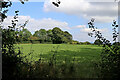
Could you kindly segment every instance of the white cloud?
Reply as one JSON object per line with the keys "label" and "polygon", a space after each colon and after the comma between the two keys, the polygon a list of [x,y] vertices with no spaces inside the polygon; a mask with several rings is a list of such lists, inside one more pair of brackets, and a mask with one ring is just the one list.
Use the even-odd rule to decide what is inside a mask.
{"label": "white cloud", "polygon": [[93,37],[88,36],[88,33],[82,32],[80,32],[76,34],[73,34],[73,39],[81,42],[89,41],[90,42],[94,42],[95,40],[95,38]]}
{"label": "white cloud", "polygon": [[[67,22],[58,21],[50,18],[45,18],[37,20],[33,18],[32,18],[29,16],[19,16],[19,17],[18,21],[19,19],[18,26],[20,24],[24,24],[25,22],[25,21],[29,20],[28,25],[27,23],[26,27],[29,31],[34,32],[37,30],[41,29],[41,28],[45,29],[49,30],[47,29],[51,29],[55,27],[58,27],[64,30],[68,30],[69,29],[68,24]],[[8,25],[11,25],[11,21],[13,18],[13,16],[8,16],[8,19],[7,17],[3,23],[3,24],[6,28]]]}
{"label": "white cloud", "polygon": [[[92,38],[88,36],[88,32],[92,31],[88,29],[86,25],[77,25],[73,27],[69,27],[67,22],[58,21],[50,18],[46,18],[38,20],[35,19],[30,17],[31,16],[19,16],[19,20],[18,25],[21,24],[25,23],[26,20],[29,20],[28,25],[27,23],[26,27],[29,31],[34,32],[37,30],[42,29],[40,28],[44,29],[48,29],[46,30],[51,29],[55,27],[58,27],[62,29],[62,30],[66,30],[72,34],[73,35],[73,39],[75,40],[82,41],[82,42],[87,41],[94,42],[94,38]],[[7,17],[3,23],[3,25],[7,26],[10,25],[11,25],[11,21],[13,18],[13,16],[8,16],[8,19]],[[105,29],[97,29],[100,31],[104,33],[105,33],[108,38],[111,38],[111,35],[107,35],[109,34],[108,30],[104,28]]]}
{"label": "white cloud", "polygon": [[58,7],[56,7],[52,4],[50,3],[54,0],[50,0],[44,3],[44,10],[47,12],[52,11],[61,12],[72,15],[81,16],[87,19],[95,18],[97,22],[111,22],[112,20],[117,18],[118,12],[118,3],[112,2],[89,2],[86,0],[60,0],[61,2],[60,6]]}
{"label": "white cloud", "polygon": [[[95,40],[95,38],[93,37],[88,36],[88,33],[93,31],[89,30],[91,29],[89,28],[85,25],[79,25],[71,28],[72,32],[71,30],[73,37],[73,39],[76,40],[83,42],[87,41],[92,42],[96,41]],[[109,29],[105,28],[100,28],[102,29],[96,29],[96,30],[101,32],[104,37],[111,41],[112,41],[112,33],[110,33]]]}
{"label": "white cloud", "polygon": [[90,32],[92,31],[88,28],[83,28],[85,29],[81,29],[80,31],[85,32]]}
{"label": "white cloud", "polygon": [[[70,28],[73,29],[78,29],[82,32],[87,32],[85,33],[91,32],[91,29],[89,28],[85,25],[78,25]],[[102,32],[106,32],[107,31],[108,33],[108,29],[107,28],[103,28],[101,29],[95,29],[98,31]]]}
{"label": "white cloud", "polygon": [[[91,29],[89,28],[84,28],[79,31],[86,32],[91,32]],[[102,29],[96,29],[96,30],[104,33],[105,32],[109,30],[106,28]]]}
{"label": "white cloud", "polygon": [[85,28],[87,26],[85,25],[76,25],[78,26],[70,27],[70,29],[76,29]]}
{"label": "white cloud", "polygon": [[85,25],[80,25],[76,26],[76,28],[85,28],[87,26]]}

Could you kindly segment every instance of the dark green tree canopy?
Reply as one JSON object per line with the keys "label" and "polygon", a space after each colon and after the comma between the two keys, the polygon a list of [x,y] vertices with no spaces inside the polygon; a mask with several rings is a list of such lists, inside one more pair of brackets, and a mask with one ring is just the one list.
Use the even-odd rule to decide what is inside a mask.
{"label": "dark green tree canopy", "polygon": [[47,38],[47,31],[44,29],[40,29],[40,30],[35,32],[33,36],[38,37],[41,42],[45,42]]}
{"label": "dark green tree canopy", "polygon": [[52,29],[53,37],[52,36],[53,43],[58,44],[58,43],[62,43],[63,34],[62,36],[63,32],[60,28],[56,27]]}
{"label": "dark green tree canopy", "polygon": [[60,43],[70,43],[72,40],[72,36],[69,32],[65,31],[65,32],[60,29],[61,28],[56,27],[52,29],[53,35],[53,39],[52,37],[53,43],[59,44]]}
{"label": "dark green tree canopy", "polygon": [[96,45],[102,45],[103,43],[100,39],[96,39],[94,43]]}
{"label": "dark green tree canopy", "polygon": [[38,37],[40,42],[51,42],[55,44],[66,43],[70,43],[72,40],[72,36],[69,32],[65,31],[65,32],[60,29],[61,28],[56,27],[51,30],[52,29],[50,29],[46,31],[45,29],[40,29],[39,31],[35,31],[35,34],[34,32],[33,36]]}
{"label": "dark green tree canopy", "polygon": [[47,42],[52,42],[52,40],[53,34],[51,29],[47,31]]}
{"label": "dark green tree canopy", "polygon": [[23,30],[19,32],[19,37],[24,41],[28,41],[30,36],[32,35],[30,31],[27,29],[21,29]]}

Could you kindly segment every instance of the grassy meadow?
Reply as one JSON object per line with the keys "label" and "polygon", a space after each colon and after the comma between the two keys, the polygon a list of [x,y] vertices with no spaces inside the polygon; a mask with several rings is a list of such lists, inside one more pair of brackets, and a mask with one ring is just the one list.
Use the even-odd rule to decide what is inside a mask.
{"label": "grassy meadow", "polygon": [[[66,77],[70,77],[91,78],[98,78],[98,77],[100,74],[100,69],[95,67],[95,63],[98,63],[100,60],[100,55],[102,48],[102,47],[95,45],[80,45],[64,44],[17,44],[16,47],[20,47],[20,48],[23,53],[21,56],[25,56],[27,55],[27,57],[26,57],[29,62],[32,61],[32,63],[41,61],[43,63],[50,63],[48,64],[52,63],[56,65],[57,65],[57,67],[56,69],[58,73],[57,77],[63,77],[63,74],[65,78]],[[45,70],[46,70],[51,72],[51,68],[48,68],[48,66],[44,66]],[[63,64],[65,70],[63,70],[64,74],[63,73],[61,75],[60,72],[63,68]],[[27,54],[31,53],[30,55]],[[56,72],[54,75],[57,74]],[[26,59],[23,60],[26,61]],[[40,69],[36,70],[39,71],[39,70]],[[73,69],[74,66],[74,71]],[[51,73],[50,74],[51,76]]]}
{"label": "grassy meadow", "polygon": [[79,45],[63,44],[20,44],[16,46],[19,46],[21,50],[24,54],[21,55],[23,56],[28,55],[31,51],[31,55],[27,56],[27,59],[34,61],[36,61],[40,59],[40,58],[46,61],[50,59],[53,55],[54,54],[55,54],[56,60],[59,62],[66,60],[64,59],[73,60],[74,58],[79,62],[88,62],[92,61],[92,62],[96,61],[95,62],[100,60],[100,55],[102,47],[100,47],[96,45]]}

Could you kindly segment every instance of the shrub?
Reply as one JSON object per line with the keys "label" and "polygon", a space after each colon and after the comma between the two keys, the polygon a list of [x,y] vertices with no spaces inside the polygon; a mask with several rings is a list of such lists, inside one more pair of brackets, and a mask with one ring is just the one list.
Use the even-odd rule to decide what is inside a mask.
{"label": "shrub", "polygon": [[91,43],[87,41],[85,42],[83,42],[83,44],[88,45],[92,44]]}
{"label": "shrub", "polygon": [[100,40],[98,39],[96,40],[95,40],[94,44],[96,45],[100,45],[99,46],[103,44],[104,43]]}
{"label": "shrub", "polygon": [[118,41],[117,43],[116,41],[118,34],[119,33],[115,30],[118,28],[118,25],[117,25],[115,20],[114,20],[112,25],[113,27],[113,41],[116,43],[112,45],[112,42],[111,44],[109,40],[108,40],[104,37],[103,37],[101,32],[97,30],[97,29],[94,25],[94,19],[90,19],[92,20],[88,23],[89,27],[92,31],[92,33],[88,33],[88,35],[92,37],[93,35],[93,31],[95,34],[95,38],[96,38],[102,41],[103,45],[103,49],[101,55],[101,60],[100,64],[98,64],[101,70],[101,74],[100,77],[103,78],[119,78],[120,70],[120,46],[117,45]]}
{"label": "shrub", "polygon": [[71,44],[79,44],[79,42],[74,40],[72,40]]}

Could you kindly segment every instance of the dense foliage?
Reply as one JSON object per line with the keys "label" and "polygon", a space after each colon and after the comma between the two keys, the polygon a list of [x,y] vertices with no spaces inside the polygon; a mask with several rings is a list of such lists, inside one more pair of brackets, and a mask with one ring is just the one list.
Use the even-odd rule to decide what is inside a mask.
{"label": "dense foliage", "polygon": [[64,32],[60,29],[56,27],[52,29],[53,36],[52,41],[53,39],[53,43],[65,43],[73,41],[72,40],[72,35],[70,34],[66,31]]}
{"label": "dense foliage", "polygon": [[[27,78],[45,78],[49,77],[49,78],[53,77],[57,77],[58,75],[59,74],[64,76],[66,73],[66,76],[68,72],[67,68],[69,68],[69,73],[70,73],[74,72],[73,67],[75,65],[72,65],[68,67],[66,67],[66,62],[65,64],[61,64],[59,69],[59,66],[58,67],[54,67],[57,65],[52,63],[56,62],[55,61],[54,57],[55,58],[54,53],[52,58],[51,56],[51,58],[48,63],[45,63],[41,62],[41,58],[32,65],[30,61],[29,63],[26,58],[27,57],[34,51],[30,50],[30,54],[29,52],[28,54],[24,56],[20,56],[22,55],[22,50],[21,52],[20,47],[17,47],[13,44],[17,44],[18,41],[24,40],[28,40],[28,38],[29,36],[30,38],[34,39],[38,39],[37,37],[33,37],[32,35],[32,38],[30,32],[28,30],[24,29],[25,26],[25,24],[23,24],[23,29],[21,30],[15,27],[18,26],[15,24],[19,21],[17,20],[18,16],[18,12],[20,11],[15,11],[15,15],[13,19],[14,20],[11,20],[12,25],[7,28],[8,29],[3,29],[1,25],[2,39],[2,43],[3,41],[2,46],[2,78],[5,79],[10,79]],[[5,6],[9,6],[6,2],[2,2],[2,8],[5,8]],[[3,11],[2,20],[3,22],[6,17],[7,17],[5,13]],[[23,36],[28,36],[28,37],[27,38]],[[23,4],[24,4],[24,2],[20,2]],[[63,72],[59,72],[58,68],[59,70]],[[23,61],[25,58],[25,62]],[[55,53],[57,51],[53,52]],[[10,3],[12,6],[11,2]],[[71,68],[72,66],[72,70]],[[18,50],[15,50],[16,49]]]}
{"label": "dense foliage", "polygon": [[102,45],[103,43],[100,39],[96,39],[94,43],[96,45]]}
{"label": "dense foliage", "polygon": [[[27,56],[21,57],[20,54],[22,54],[22,53],[19,47],[17,49],[14,45],[18,40],[18,33],[19,29],[17,28],[16,28],[18,20],[18,12],[20,11],[15,11],[15,15],[11,21],[11,26],[8,26],[5,30],[2,25],[1,25],[0,26],[1,29],[0,30],[2,33],[1,37],[2,35],[2,79],[7,79],[20,77],[22,76],[20,71],[21,71],[22,66],[27,66],[30,64],[26,63],[25,63],[21,60]],[[8,10],[8,9],[6,8],[11,7],[12,3],[10,1],[6,2],[4,1],[0,1],[0,4],[2,4],[2,11],[0,11],[1,17],[1,24],[2,24],[2,23],[7,16],[6,14]],[[15,50],[16,49],[18,50]]]}
{"label": "dense foliage", "polygon": [[19,40],[18,42],[30,41],[34,42],[35,41],[39,41],[39,43],[43,43],[50,42],[56,44],[67,43],[71,43],[72,39],[72,35],[68,32],[66,31],[62,31],[60,28],[56,27],[54,28],[51,30],[52,29],[49,30],[41,29],[37,31],[34,31],[36,32],[32,35],[30,31],[26,29],[22,29],[21,31],[17,31]]}
{"label": "dense foliage", "polygon": [[92,31],[92,33],[88,33],[88,35],[92,37],[94,32],[95,34],[95,38],[96,38],[102,41],[103,45],[103,49],[101,55],[101,61],[99,66],[101,69],[101,76],[99,77],[104,78],[119,78],[120,70],[120,46],[117,44],[120,42],[116,42],[119,32],[118,34],[117,30],[118,26],[116,21],[114,20],[112,25],[113,27],[113,40],[115,43],[116,44],[109,43],[111,42],[104,37],[103,36],[101,32],[97,30],[97,29],[94,25],[94,19],[90,19],[92,20],[88,23],[89,27]]}
{"label": "dense foliage", "polygon": [[[62,78],[69,77],[76,77],[75,72],[78,72],[79,69],[82,65],[86,71],[86,69],[85,66],[77,63],[75,63],[75,57],[73,57],[73,63],[68,64],[67,58],[66,57],[62,64],[58,65],[56,65],[57,60],[56,59],[56,55],[58,52],[58,48],[60,47],[55,47],[54,51],[50,51],[54,53],[53,54],[47,62],[42,62],[42,59],[40,55],[40,59],[33,64],[30,63],[25,60],[27,62],[22,61],[22,60],[27,58],[24,58],[34,52],[31,49],[30,52],[25,56],[20,57],[22,53],[19,46],[17,49],[14,45],[15,44],[19,41],[24,41],[31,40],[29,41],[35,40],[39,40],[42,42],[46,41],[56,43],[64,43],[68,42],[72,40],[72,36],[67,32],[65,30],[65,32],[58,28],[56,28],[47,31],[43,29],[35,33],[38,35],[34,35],[32,36],[30,32],[26,29],[22,29],[22,31],[17,31],[16,26],[17,19],[18,15],[18,11],[15,11],[16,15],[15,15],[13,20],[12,21],[12,26],[8,26],[8,29],[1,29],[2,33],[2,42],[3,40],[2,49],[2,57],[3,73],[2,75],[4,79],[7,78],[7,79],[14,78],[18,79],[19,78],[49,78],[64,77]],[[119,77],[120,69],[120,47],[119,47],[117,42],[113,45],[109,42],[111,41],[105,39],[99,31],[97,31],[93,23],[94,23],[94,20],[91,20],[91,22],[89,22],[89,28],[91,28],[94,33],[95,31],[95,37],[102,41],[103,45],[103,50],[101,54],[102,60],[98,66],[100,66],[101,72],[101,73],[100,77],[105,78],[117,78]],[[116,21],[114,21],[112,26],[114,27],[113,30],[113,38],[115,42],[116,42],[116,40],[118,33],[116,33],[116,29],[118,26],[117,24],[116,26]],[[2,4],[2,8],[7,8],[7,7],[12,5],[11,2],[5,2],[3,3]],[[5,11],[0,12],[2,15],[2,22],[7,17],[5,13],[7,13],[8,10],[3,10]],[[58,7],[60,3],[61,2],[56,2],[58,3],[52,3]],[[77,41],[73,41],[71,42],[79,44],[79,42]],[[25,3],[21,0],[20,0],[23,5]],[[91,37],[93,33],[89,33],[89,34]],[[95,68],[93,66],[91,69],[95,70]],[[86,44],[91,44],[88,42],[86,42]],[[97,71],[93,73],[96,74]],[[16,48],[17,50],[17,51],[15,50]],[[66,52],[69,53],[69,51]],[[82,44],[81,42],[80,44]],[[75,51],[74,53],[76,53]],[[81,77],[80,75],[79,77]],[[26,36],[28,37],[25,37]],[[43,38],[44,37],[46,38]],[[81,70],[82,72],[82,69]],[[93,75],[92,76],[93,78]]]}
{"label": "dense foliage", "polygon": [[20,31],[18,35],[19,39],[19,40],[24,41],[28,41],[30,37],[31,36],[32,36],[31,32],[26,29],[22,29],[22,31]]}
{"label": "dense foliage", "polygon": [[[15,29],[16,31],[15,25],[16,27],[16,21],[17,21],[16,17],[18,17],[17,14],[17,13],[16,11],[16,15],[15,15],[13,20],[12,21],[12,26],[8,26],[8,29],[2,29],[2,77],[5,78],[12,78],[20,76],[19,75],[18,71],[19,73],[19,66],[22,62],[22,57],[19,56],[19,54],[21,54],[21,52],[19,49],[18,52],[15,52],[15,48],[14,45],[16,42],[17,35],[16,34]],[[18,55],[19,57],[18,59]]]}

